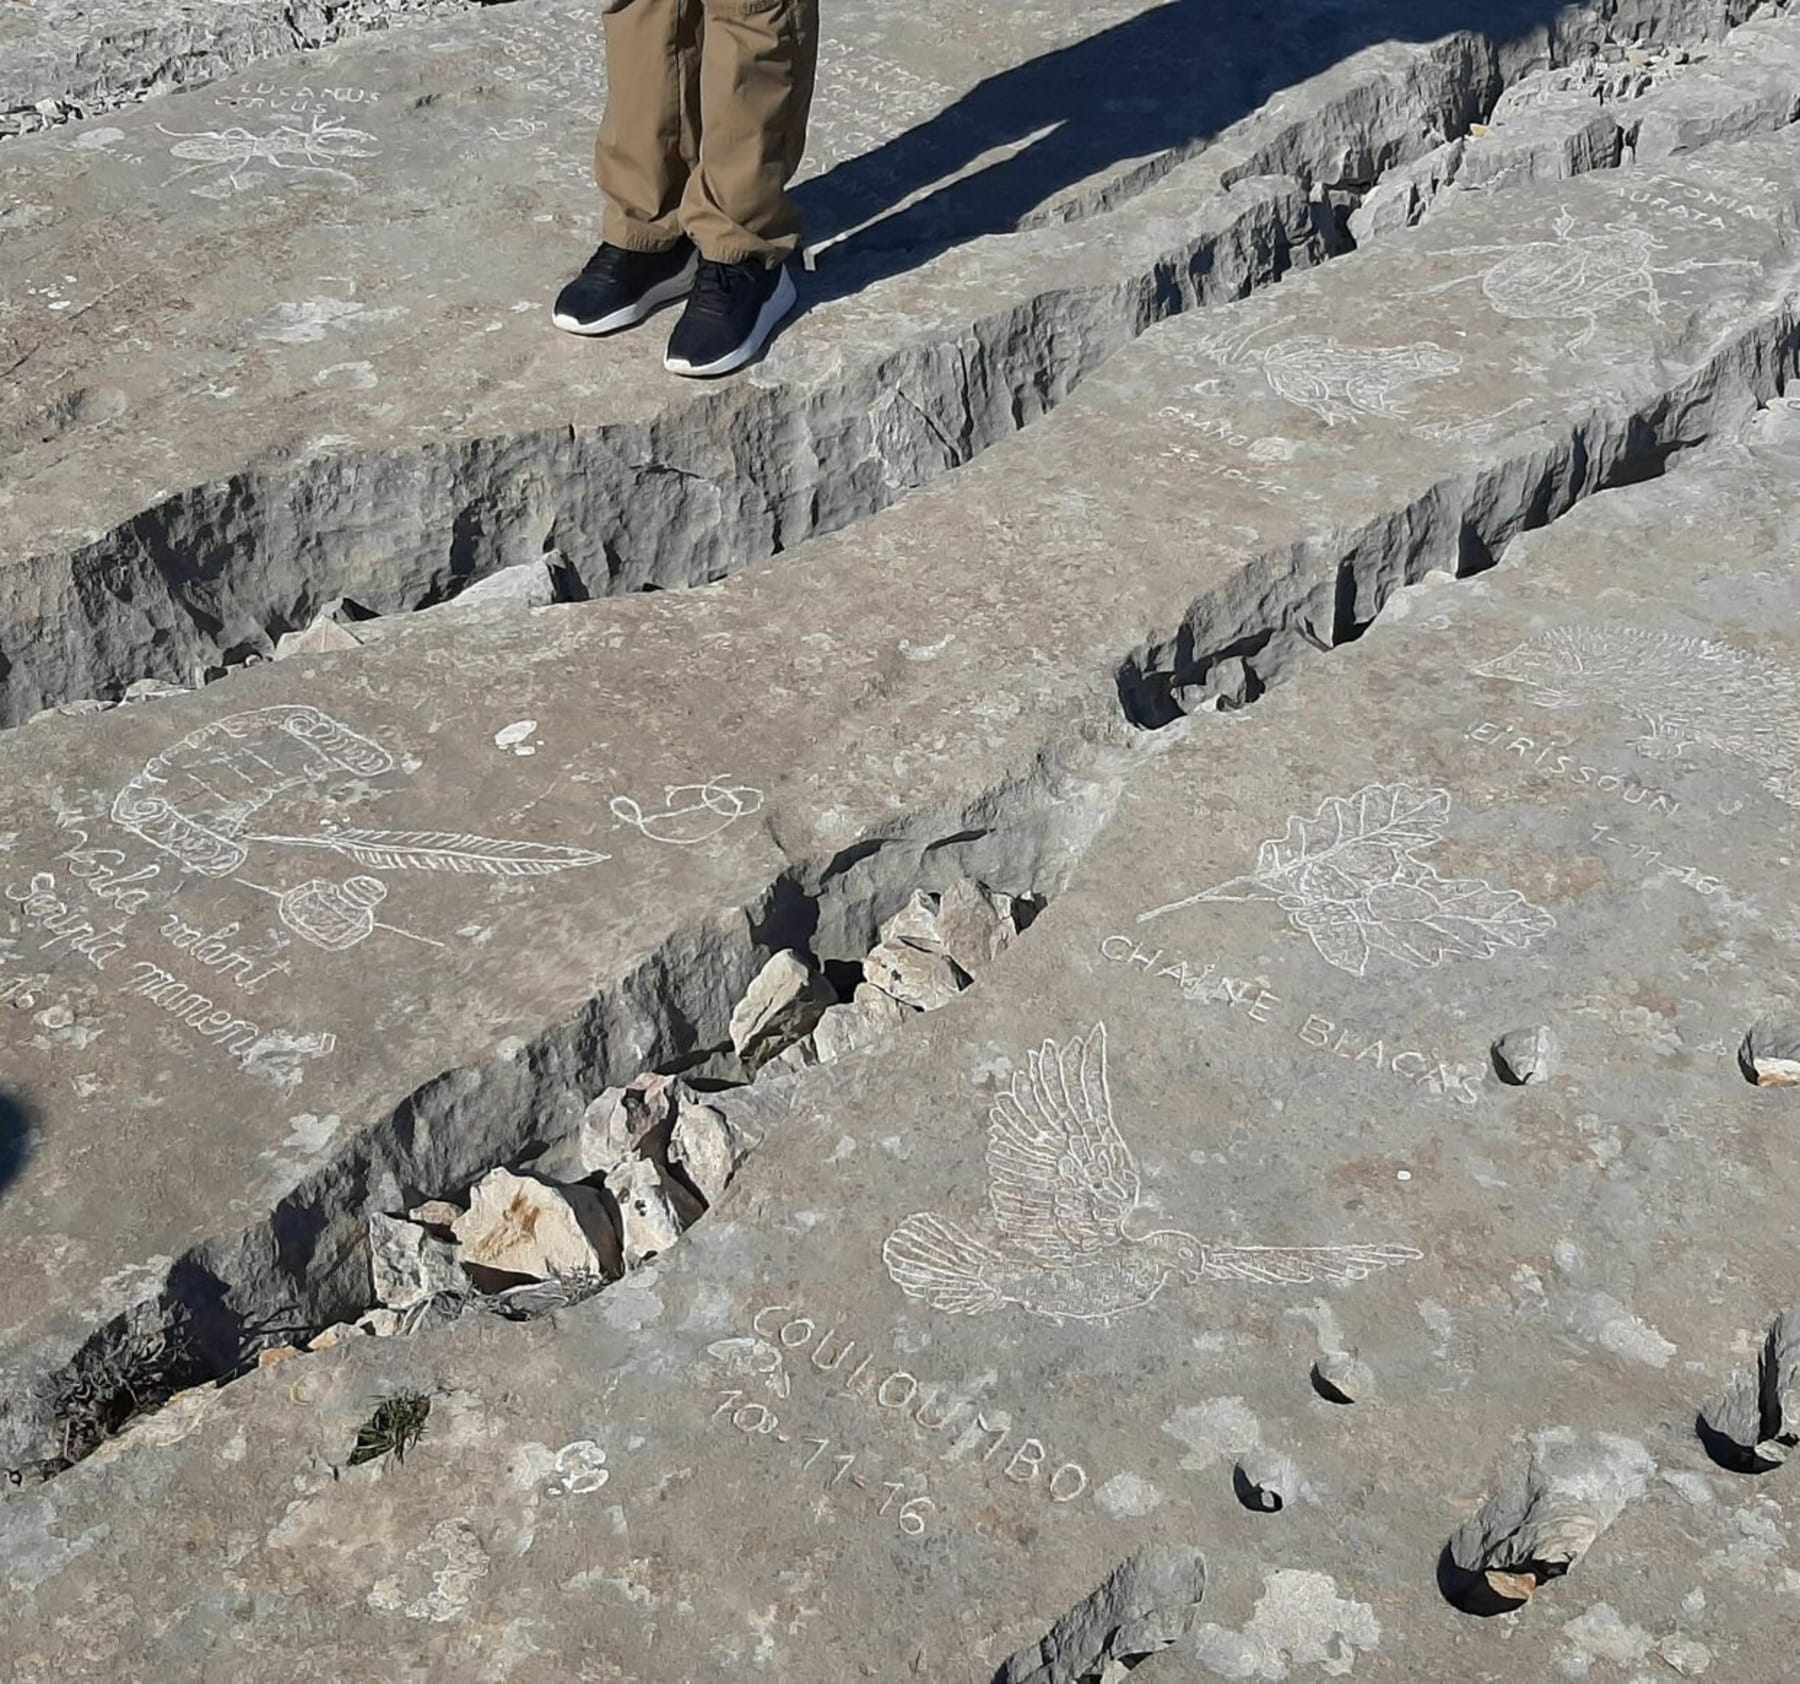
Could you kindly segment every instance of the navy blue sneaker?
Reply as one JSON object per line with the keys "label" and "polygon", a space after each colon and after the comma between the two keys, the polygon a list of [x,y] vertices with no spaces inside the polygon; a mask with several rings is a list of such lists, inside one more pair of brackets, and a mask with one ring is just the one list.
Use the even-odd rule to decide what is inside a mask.
{"label": "navy blue sneaker", "polygon": [[795,307],[797,291],[786,264],[769,267],[757,261],[727,264],[702,259],[685,309],[670,338],[664,365],[669,371],[689,377],[714,377],[728,374],[746,365],[761,353],[779,322]]}
{"label": "navy blue sneaker", "polygon": [[561,290],[553,307],[553,323],[564,331],[583,336],[602,336],[636,325],[662,306],[687,294],[694,283],[699,260],[689,241],[683,240],[666,251],[640,252],[602,243],[576,278]]}

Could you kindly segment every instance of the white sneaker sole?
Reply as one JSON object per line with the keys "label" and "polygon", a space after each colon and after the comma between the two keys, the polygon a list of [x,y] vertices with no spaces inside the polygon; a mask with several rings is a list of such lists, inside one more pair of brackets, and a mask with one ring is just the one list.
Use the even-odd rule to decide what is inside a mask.
{"label": "white sneaker sole", "polygon": [[788,269],[784,266],[776,289],[765,303],[749,336],[729,353],[707,364],[697,365],[671,355],[665,355],[664,366],[670,372],[690,378],[714,378],[734,372],[755,358],[766,344],[775,327],[793,308],[797,300],[797,290]]}
{"label": "white sneaker sole", "polygon": [[582,337],[604,336],[639,324],[662,307],[683,297],[691,290],[697,272],[698,258],[693,254],[679,273],[649,290],[636,301],[592,322],[553,311],[553,324],[561,330]]}

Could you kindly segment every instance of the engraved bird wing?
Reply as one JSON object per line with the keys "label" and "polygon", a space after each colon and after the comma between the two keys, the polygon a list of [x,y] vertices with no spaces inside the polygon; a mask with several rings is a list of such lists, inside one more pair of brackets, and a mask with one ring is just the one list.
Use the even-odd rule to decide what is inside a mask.
{"label": "engraved bird wing", "polygon": [[1203,1247],[1199,1273],[1210,1278],[1248,1280],[1268,1284],[1304,1284],[1320,1280],[1345,1281],[1362,1279],[1381,1270],[1419,1259],[1423,1253],[1408,1246],[1370,1244],[1320,1247]]}
{"label": "engraved bird wing", "polygon": [[1138,1202],[1140,1179],[1132,1154],[1114,1124],[1107,1075],[1105,1026],[1099,1023],[1088,1035],[1059,1044],[1048,1040],[1029,1055],[1027,1072],[1017,1072],[991,1108],[987,1160],[990,1206],[996,1223],[1011,1243],[1047,1262],[1074,1262],[1120,1242],[1125,1218]]}

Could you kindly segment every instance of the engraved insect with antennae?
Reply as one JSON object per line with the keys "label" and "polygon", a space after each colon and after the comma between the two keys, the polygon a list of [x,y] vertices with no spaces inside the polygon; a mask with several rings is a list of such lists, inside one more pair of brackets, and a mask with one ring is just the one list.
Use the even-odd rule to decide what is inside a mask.
{"label": "engraved insect with antennae", "polygon": [[1423,297],[1435,296],[1476,281],[1492,310],[1514,320],[1579,323],[1581,329],[1561,347],[1570,356],[1582,350],[1599,332],[1602,314],[1636,301],[1652,321],[1663,322],[1666,307],[1656,285],[1657,276],[1677,276],[1703,269],[1730,267],[1756,268],[1755,260],[1695,258],[1659,265],[1652,261],[1663,243],[1647,229],[1622,221],[1581,232],[1574,216],[1563,206],[1551,227],[1552,238],[1507,245],[1454,248],[1438,255],[1492,255],[1496,260],[1484,270],[1424,289]]}
{"label": "engraved insect with antennae", "polygon": [[360,190],[360,180],[339,165],[340,160],[372,158],[379,154],[378,138],[364,130],[348,127],[329,113],[315,112],[307,129],[287,123],[267,134],[258,134],[238,124],[224,130],[186,133],[157,125],[162,133],[177,140],[170,154],[191,163],[168,178],[166,185],[203,171],[215,172],[208,183],[189,190],[204,197],[220,197],[261,183],[260,174],[244,175],[253,163],[266,163],[275,169],[321,176]]}

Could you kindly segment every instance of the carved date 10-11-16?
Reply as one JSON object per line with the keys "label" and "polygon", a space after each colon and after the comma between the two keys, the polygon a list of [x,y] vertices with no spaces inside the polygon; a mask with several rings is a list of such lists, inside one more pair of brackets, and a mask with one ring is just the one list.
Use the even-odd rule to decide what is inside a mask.
{"label": "carved date 10-11-16", "polygon": [[819,1468],[827,1491],[847,1486],[869,1494],[879,1516],[893,1516],[900,1532],[915,1537],[923,1534],[936,1505],[925,1492],[923,1478],[915,1474],[909,1479],[880,1479],[873,1484],[858,1452],[833,1451],[833,1441],[826,1437],[797,1437],[783,1428],[781,1417],[762,1403],[746,1399],[741,1389],[718,1392],[719,1401],[710,1418],[714,1425],[724,1421],[748,1438],[764,1440],[768,1446],[793,1446],[799,1458],[796,1465],[803,1473]]}

